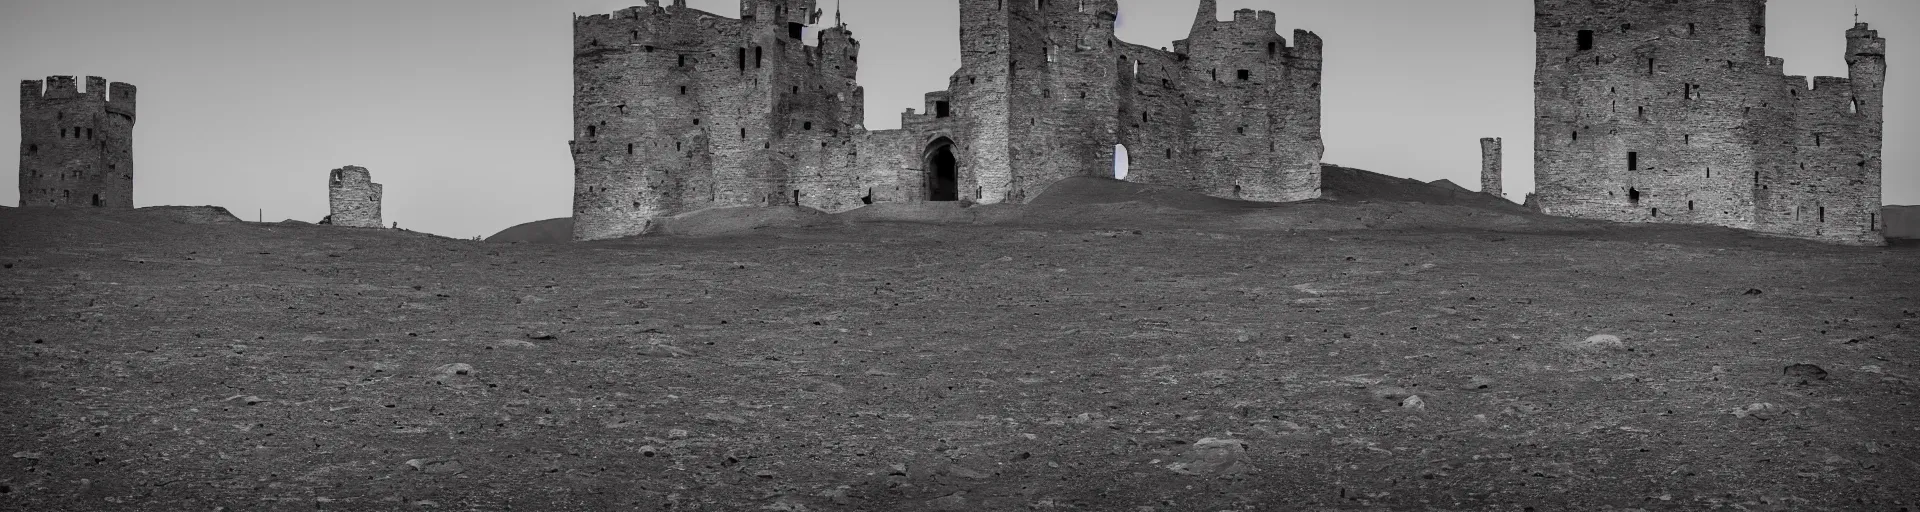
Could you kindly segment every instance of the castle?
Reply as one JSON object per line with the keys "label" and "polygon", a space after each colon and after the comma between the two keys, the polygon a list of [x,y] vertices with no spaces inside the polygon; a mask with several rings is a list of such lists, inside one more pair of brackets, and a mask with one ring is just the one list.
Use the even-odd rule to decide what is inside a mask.
{"label": "castle", "polygon": [[51,207],[66,206],[124,208],[133,208],[133,177],[132,132],[135,120],[137,90],[133,85],[115,82],[110,87],[104,78],[86,77],[86,90],[82,92],[73,76],[52,76],[43,81],[27,80],[21,82],[20,106],[22,134],[19,173],[20,207]]}
{"label": "castle", "polygon": [[648,0],[646,6],[575,18],[574,238],[581,241],[644,234],[658,217],[714,206],[799,205],[836,213],[880,202],[966,201],[982,204],[1027,201],[1061,178],[1111,175],[1117,146],[1127,149],[1130,181],[1170,186],[1217,196],[1264,201],[1294,201],[1319,197],[1321,39],[1310,32],[1296,30],[1291,44],[1278,33],[1273,12],[1236,10],[1231,21],[1218,21],[1216,0],[1201,0],[1189,37],[1165,51],[1119,41],[1114,35],[1117,0],[960,0],[962,67],[950,77],[948,89],[926,94],[924,111],[907,109],[897,130],[866,130],[863,90],[855,81],[860,44],[839,20],[819,33],[817,47],[803,43],[805,27],[822,16],[814,0],[741,0],[738,19]]}
{"label": "castle", "polygon": [[1782,59],[1765,56],[1765,0],[1535,0],[1537,46],[1535,164],[1538,209],[1549,214],[1616,221],[1710,224],[1847,244],[1882,245],[1881,192],[1882,103],[1886,65],[1884,39],[1862,22],[1846,32],[1847,78],[1786,76]]}
{"label": "castle", "polygon": [[329,194],[330,214],[323,223],[351,227],[378,228],[383,227],[382,210],[383,186],[372,181],[369,171],[363,167],[349,166],[330,171],[329,184]]}

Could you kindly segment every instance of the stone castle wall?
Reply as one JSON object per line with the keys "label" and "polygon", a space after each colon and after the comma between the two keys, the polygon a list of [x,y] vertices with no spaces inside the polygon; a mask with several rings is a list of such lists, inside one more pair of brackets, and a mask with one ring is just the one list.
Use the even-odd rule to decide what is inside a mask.
{"label": "stone castle wall", "polygon": [[383,186],[373,182],[367,169],[355,166],[348,166],[331,171],[329,181],[330,214],[328,218],[331,224],[340,226],[374,228],[384,227],[382,213]]}
{"label": "stone castle wall", "polygon": [[21,153],[19,169],[20,207],[76,206],[81,207],[133,208],[133,178],[132,133],[135,122],[137,89],[127,83],[109,83],[100,77],[87,77],[84,93],[72,76],[52,76],[43,81],[33,80],[22,81],[20,95],[21,129]]}
{"label": "stone castle wall", "polygon": [[1616,221],[1711,224],[1847,243],[1884,244],[1871,219],[1879,209],[1880,89],[1884,81],[1884,41],[1862,23],[1847,33],[1852,78],[1819,77],[1810,89],[1804,77],[1783,76],[1783,60],[1765,56],[1765,0],[1536,0],[1537,49],[1535,162],[1538,203],[1545,213]]}
{"label": "stone castle wall", "polygon": [[[1131,179],[1223,196],[1282,202],[1319,197],[1320,39],[1297,30],[1293,46],[1274,32],[1274,13],[1242,10],[1227,22],[1216,21],[1214,0],[1202,0],[1192,36],[1169,51],[1127,44],[1114,38],[1115,0],[965,0],[960,2],[962,67],[950,76],[948,89],[927,94],[924,109],[907,109],[900,130],[865,130],[863,90],[854,82],[860,42],[840,23],[820,31],[818,46],[803,45],[800,35],[820,14],[812,0],[742,0],[740,19],[660,3],[576,19],[575,238],[587,240],[643,234],[657,217],[708,207],[798,204],[836,213],[879,202],[962,200],[985,204],[1027,201],[1061,178],[1111,175],[1116,144],[1130,148]],[[939,176],[935,156],[950,154],[954,163],[950,178]]]}

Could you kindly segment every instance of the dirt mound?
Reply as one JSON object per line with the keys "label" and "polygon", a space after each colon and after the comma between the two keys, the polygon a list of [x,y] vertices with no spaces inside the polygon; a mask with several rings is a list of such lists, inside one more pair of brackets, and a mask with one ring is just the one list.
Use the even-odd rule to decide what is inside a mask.
{"label": "dirt mound", "polygon": [[236,223],[243,221],[224,208],[216,206],[154,206],[136,209],[136,212],[167,218],[190,224],[203,224]]}
{"label": "dirt mound", "polygon": [[649,233],[654,234],[686,236],[713,236],[766,228],[790,228],[819,226],[831,224],[834,220],[829,214],[812,208],[784,206],[780,207],[750,207],[706,208],[661,219]]}
{"label": "dirt mound", "polygon": [[1006,204],[965,206],[958,202],[924,202],[920,203],[889,203],[875,204],[835,215],[834,218],[847,222],[904,222],[938,224],[996,224],[1020,218],[1024,206]]}
{"label": "dirt mound", "polygon": [[1028,203],[1039,208],[1078,205],[1132,203],[1175,210],[1219,212],[1235,212],[1274,207],[1274,203],[1264,203],[1221,198],[1167,187],[1141,184],[1105,178],[1075,177],[1056,182]]}
{"label": "dirt mound", "polygon": [[1885,206],[1882,211],[1883,223],[1885,236],[1889,238],[1908,239],[1920,239],[1920,206]]}
{"label": "dirt mound", "polygon": [[1495,196],[1467,190],[1447,180],[1430,183],[1333,165],[1324,165],[1322,173],[1323,198],[1342,201],[1393,201],[1462,206],[1518,212],[1530,211],[1523,206]]}
{"label": "dirt mound", "polygon": [[567,243],[572,241],[573,229],[573,220],[570,216],[526,223],[508,228],[485,239],[488,243]]}

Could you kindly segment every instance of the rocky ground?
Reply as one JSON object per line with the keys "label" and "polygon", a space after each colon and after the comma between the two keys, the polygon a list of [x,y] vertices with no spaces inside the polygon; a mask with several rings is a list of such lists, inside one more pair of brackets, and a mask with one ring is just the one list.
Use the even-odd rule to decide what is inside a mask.
{"label": "rocky ground", "polygon": [[231,222],[183,211],[108,212],[0,209],[0,510],[1515,510],[1920,510],[1920,249],[1838,247],[1711,229],[1607,226],[1429,204],[1328,202],[1241,211],[1176,211],[1150,201],[998,214],[926,214],[949,223],[831,222],[703,237],[660,237],[570,245],[490,244],[387,230]]}

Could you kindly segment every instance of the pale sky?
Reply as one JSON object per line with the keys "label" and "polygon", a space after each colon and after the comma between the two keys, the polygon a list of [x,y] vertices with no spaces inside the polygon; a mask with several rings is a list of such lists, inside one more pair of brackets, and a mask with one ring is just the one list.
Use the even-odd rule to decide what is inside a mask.
{"label": "pale sky", "polygon": [[[135,139],[136,205],[219,205],[246,219],[317,221],[327,214],[327,171],[350,164],[367,167],[385,188],[385,218],[405,228],[455,237],[485,236],[518,223],[570,215],[572,166],[566,145],[571,133],[571,15],[610,12],[644,0],[8,0],[0,3],[0,78],[13,81],[56,75],[95,75],[141,88]],[[1516,200],[1532,189],[1531,157],[1533,45],[1531,0],[1221,0],[1221,19],[1240,7],[1276,11],[1284,36],[1300,27],[1325,38],[1324,161],[1424,181],[1446,179],[1477,189],[1480,137],[1504,137],[1507,194]],[[863,44],[859,79],[867,91],[868,128],[897,128],[901,110],[921,107],[923,93],[940,89],[959,64],[957,0],[844,0],[845,19]],[[1920,13],[1920,0],[1859,0],[1863,18],[1889,40],[1889,94],[1886,100],[1885,199],[1888,204],[1920,204],[1920,93]],[[1839,0],[1771,0],[1768,54],[1786,58],[1788,74],[1845,76],[1843,32],[1851,26],[1855,2]],[[1198,0],[1121,0],[1120,39],[1159,48],[1185,36]],[[691,7],[732,17],[738,0],[690,0]],[[0,123],[0,141],[19,141],[18,123]],[[17,186],[0,186],[0,204],[18,205]],[[17,176],[17,157],[0,162],[0,175]],[[17,119],[17,103],[8,101],[0,116]]]}

